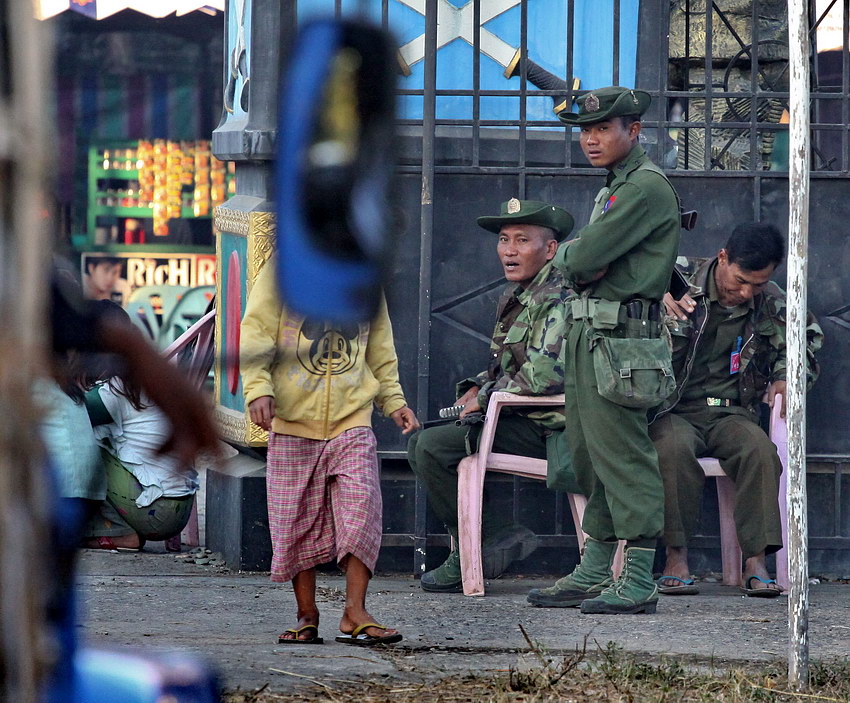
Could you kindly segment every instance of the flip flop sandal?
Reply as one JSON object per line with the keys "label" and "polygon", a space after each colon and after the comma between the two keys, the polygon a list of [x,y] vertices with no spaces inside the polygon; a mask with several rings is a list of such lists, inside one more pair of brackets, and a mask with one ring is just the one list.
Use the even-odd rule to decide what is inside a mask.
{"label": "flip flop sandal", "polygon": [[[318,628],[312,625],[308,625],[301,628],[295,629],[288,629],[278,637],[278,644],[295,645],[306,645],[323,644],[323,638],[318,636]],[[299,638],[299,635],[306,631],[313,631],[315,635],[305,639]],[[293,634],[294,638],[287,638],[283,636],[286,634]]]}
{"label": "flip flop sandal", "polygon": [[[699,592],[699,588],[695,583],[693,578],[684,579],[670,575],[662,575],[656,581],[659,593],[666,595],[697,595]],[[671,580],[680,582],[680,585],[661,585],[664,580]]]}
{"label": "flip flop sandal", "polygon": [[369,647],[384,644],[390,644],[398,642],[403,639],[401,633],[396,633],[391,635],[379,636],[372,636],[365,633],[364,630],[371,627],[386,630],[386,627],[377,623],[369,622],[361,625],[354,629],[352,633],[339,636],[335,638],[337,642],[353,645]]}
{"label": "flip flop sandal", "polygon": [[765,579],[754,575],[746,579],[745,586],[741,590],[747,597],[770,598],[781,596],[782,590],[778,588],[750,588],[752,580],[756,580],[767,586],[772,585],[778,585],[774,579]]}
{"label": "flip flop sandal", "polygon": [[112,539],[107,536],[101,536],[96,538],[97,546],[86,546],[87,549],[111,551],[112,552],[140,552],[142,547],[133,548],[116,546]]}

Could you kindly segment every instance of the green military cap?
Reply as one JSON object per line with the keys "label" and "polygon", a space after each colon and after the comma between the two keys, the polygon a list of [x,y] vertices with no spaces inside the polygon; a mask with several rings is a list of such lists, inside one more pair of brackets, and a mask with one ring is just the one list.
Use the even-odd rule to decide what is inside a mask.
{"label": "green military cap", "polygon": [[585,125],[604,121],[617,116],[636,115],[642,115],[648,108],[651,102],[651,96],[644,91],[616,86],[610,86],[591,91],[578,98],[579,112],[575,113],[568,110],[561,111],[558,116],[561,121],[569,125]]}
{"label": "green military cap", "polygon": [[497,216],[482,216],[477,219],[477,223],[483,228],[492,232],[498,233],[503,225],[514,224],[531,224],[546,227],[555,231],[555,239],[560,242],[572,231],[574,224],[574,219],[568,212],[561,208],[540,201],[520,200],[515,197],[501,204],[501,213]]}

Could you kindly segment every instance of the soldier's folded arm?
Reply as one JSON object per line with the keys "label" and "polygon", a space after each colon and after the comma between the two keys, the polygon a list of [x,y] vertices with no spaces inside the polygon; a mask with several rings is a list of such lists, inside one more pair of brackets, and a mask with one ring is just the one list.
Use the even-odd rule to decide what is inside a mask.
{"label": "soldier's folded arm", "polygon": [[[486,392],[489,399],[489,394],[495,391],[503,391],[521,395],[539,396],[559,394],[564,392],[563,375],[558,376],[555,372],[555,367],[561,368],[557,358],[549,363],[543,363],[545,356],[541,355],[535,362],[530,361],[525,364],[514,374],[501,376]],[[484,391],[479,393],[479,400]]]}
{"label": "soldier's folded arm", "polygon": [[577,282],[590,282],[612,262],[624,255],[653,232],[654,226],[643,191],[639,186],[626,182],[615,190],[616,199],[610,209],[592,223],[580,230],[578,238],[560,246],[554,260],[555,266],[559,268],[569,280]]}
{"label": "soldier's folded arm", "polygon": [[561,351],[565,329],[562,316],[549,313],[540,337],[539,346],[531,343],[527,348],[527,361],[513,374],[505,374],[498,378],[487,391],[487,398],[492,391],[504,391],[522,395],[552,395],[564,392],[563,367],[561,360]]}

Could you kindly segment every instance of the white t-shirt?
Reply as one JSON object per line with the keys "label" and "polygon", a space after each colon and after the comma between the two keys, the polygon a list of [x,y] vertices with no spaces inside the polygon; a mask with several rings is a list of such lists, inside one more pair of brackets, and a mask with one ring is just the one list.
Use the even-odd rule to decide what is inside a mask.
{"label": "white t-shirt", "polygon": [[[198,489],[197,473],[192,467],[180,472],[177,461],[168,455],[160,455],[156,453],[170,433],[170,423],[161,410],[147,399],[143,398],[146,407],[140,411],[135,409],[125,397],[115,392],[108,383],[99,387],[99,395],[114,422],[94,427],[95,437],[100,445],[112,451],[126,468],[134,475],[144,489],[136,500],[136,505],[141,508],[149,505],[162,496],[179,497],[194,494]],[[121,381],[113,381],[119,385]]]}

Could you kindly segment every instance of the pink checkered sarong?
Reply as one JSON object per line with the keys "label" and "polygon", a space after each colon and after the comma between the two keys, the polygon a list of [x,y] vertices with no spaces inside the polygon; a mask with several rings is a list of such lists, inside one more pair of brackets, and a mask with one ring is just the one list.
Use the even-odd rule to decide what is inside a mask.
{"label": "pink checkered sarong", "polygon": [[373,572],[380,548],[382,528],[382,505],[375,436],[370,427],[355,427],[328,441],[270,433],[267,460],[267,497],[272,549],[271,581],[290,581],[297,573],[335,559],[344,570],[347,555],[354,555]]}

